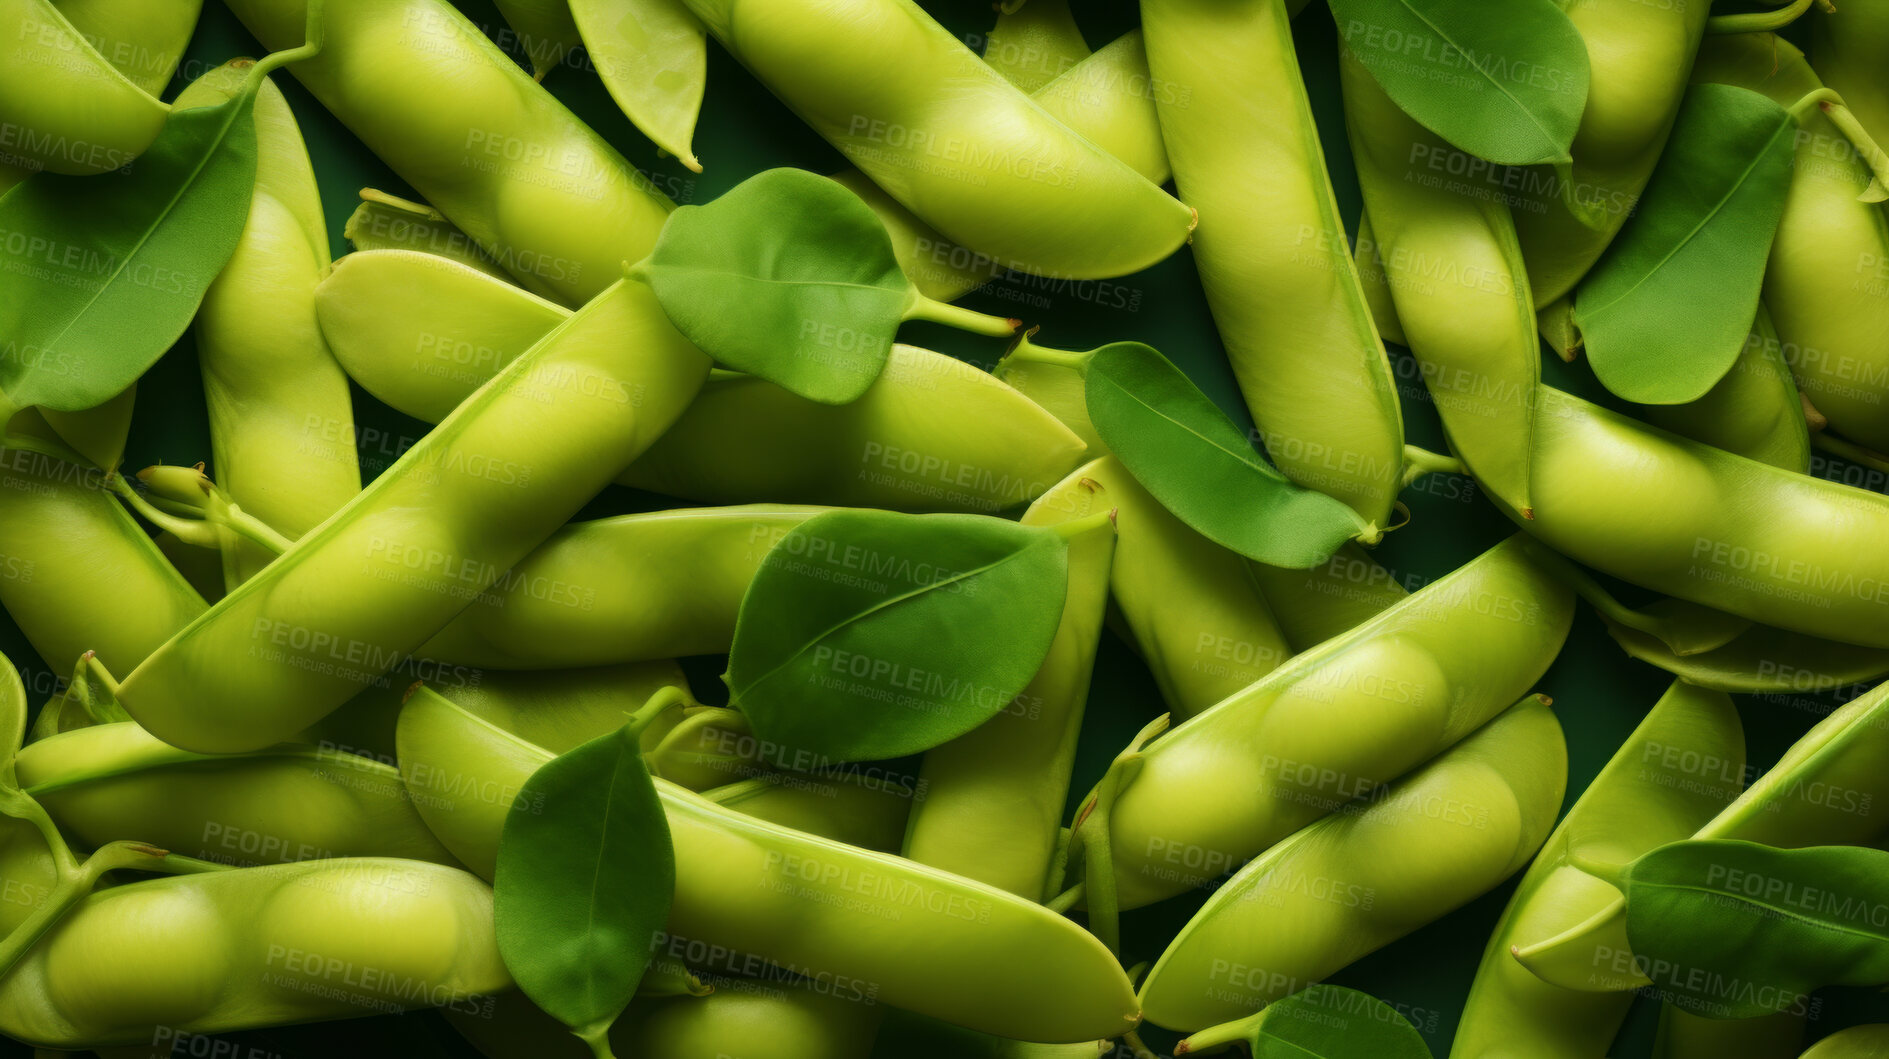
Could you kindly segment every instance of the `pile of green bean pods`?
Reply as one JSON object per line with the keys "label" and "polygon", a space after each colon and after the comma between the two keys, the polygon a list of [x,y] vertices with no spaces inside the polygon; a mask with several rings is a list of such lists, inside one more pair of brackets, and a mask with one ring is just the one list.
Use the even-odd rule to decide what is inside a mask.
{"label": "pile of green bean pods", "polygon": [[604,1059],[1177,1059],[1889,1059],[1889,0],[1006,0],[0,0],[0,1057]]}

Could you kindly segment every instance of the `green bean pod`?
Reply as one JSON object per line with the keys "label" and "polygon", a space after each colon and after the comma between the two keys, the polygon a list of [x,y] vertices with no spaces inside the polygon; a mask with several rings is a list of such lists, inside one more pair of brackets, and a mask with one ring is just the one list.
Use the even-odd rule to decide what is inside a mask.
{"label": "green bean pod", "polygon": [[1032,94],[1092,53],[1069,9],[1068,0],[1048,0],[1044,3],[998,7],[994,28],[985,36],[981,53],[985,62],[1015,85]]}
{"label": "green bean pod", "polygon": [[1203,0],[1144,0],[1141,6],[1150,70],[1156,82],[1190,86],[1189,98],[1156,101],[1179,192],[1202,213],[1193,249],[1210,308],[1246,402],[1270,456],[1288,478],[1344,500],[1375,528],[1387,526],[1403,470],[1403,423],[1390,366],[1370,315],[1345,236],[1299,70],[1284,0],[1237,4]]}
{"label": "green bean pod", "polygon": [[456,262],[510,284],[510,276],[490,256],[440,212],[423,203],[401,198],[373,188],[363,188],[360,193],[361,201],[344,225],[344,237],[360,252],[379,250],[409,250],[426,253]]}
{"label": "green bean pod", "polygon": [[[896,344],[883,372],[862,397],[845,405],[818,404],[758,377],[718,371],[680,419],[618,478],[621,484],[710,503],[746,503],[761,500],[920,510],[998,511],[1033,499],[1073,468],[1082,456],[1083,444],[1048,414],[988,374],[955,358]],[[436,422],[569,314],[564,309],[470,269],[414,252],[379,251],[343,257],[317,294],[322,325],[345,369],[369,392],[409,415]]]}
{"label": "green bean pod", "polygon": [[[595,738],[620,728],[655,692],[665,687],[688,687],[682,670],[672,659],[578,669],[537,672],[480,672],[477,681],[451,687],[452,699],[459,707],[559,755]],[[708,707],[691,707],[666,713],[645,728],[643,746],[651,749],[675,727],[685,713]],[[397,687],[393,695],[374,704],[383,709],[390,727],[408,687]]]}
{"label": "green bean pod", "polygon": [[1213,894],[1163,953],[1141,986],[1140,998],[1149,1021],[1178,1030],[1212,1029],[1188,1044],[1219,1043],[1244,1036],[1225,1024],[1245,1019],[1271,1002],[1322,980],[1332,973],[1495,887],[1529,860],[1551,829],[1566,787],[1567,759],[1562,729],[1544,698],[1536,696],[1502,715],[1389,788],[1301,830],[1256,858]]}
{"label": "green bean pod", "polygon": [[145,93],[161,99],[173,77],[199,19],[203,0],[168,0],[162,3],[150,3],[143,0],[55,0],[54,6],[92,47]]}
{"label": "green bean pod", "polygon": [[913,809],[922,802],[917,795],[925,788],[883,783],[850,771],[827,774],[776,773],[700,792],[709,800],[750,817],[861,848],[896,854],[901,849]]}
{"label": "green bean pod", "polygon": [[[1067,587],[1060,621],[1041,668],[1015,700],[977,728],[926,752],[921,773],[927,796],[913,806],[903,854],[915,861],[971,878],[1036,902],[1049,898],[1080,727],[1109,596],[1110,572],[1116,542],[1113,524],[1069,537]],[[1093,464],[1077,470],[1037,500],[1021,519],[1024,525],[1056,525],[1110,509],[1114,496],[1087,476]]]}
{"label": "green bean pod", "polygon": [[1289,653],[1304,652],[1367,621],[1406,598],[1409,592],[1392,574],[1356,544],[1347,544],[1322,565],[1305,570],[1291,570],[1250,562],[1245,570],[1258,588],[1277,621]]}
{"label": "green bean pod", "polygon": [[1889,86],[1882,77],[1882,56],[1889,52],[1889,5],[1877,0],[1851,0],[1838,10],[1815,7],[1810,18],[1810,52],[1815,70],[1825,84],[1839,93],[1877,144],[1889,142]]}
{"label": "green bean pod", "polygon": [[1572,593],[1526,555],[1526,538],[1511,539],[1358,626],[1288,661],[1265,677],[1156,740],[1141,753],[1110,808],[1108,823],[1119,905],[1127,909],[1205,885],[1318,818],[1435,756],[1519,699],[1558,654],[1572,619]]}
{"label": "green bean pod", "polygon": [[872,1051],[873,1059],[1101,1059],[1119,1054],[1128,1045],[1115,1041],[1091,1041],[1055,1044],[1023,1041],[983,1034],[895,1008],[887,1009]]}
{"label": "green bean pod", "polygon": [[1618,867],[1655,847],[1687,837],[1737,794],[1745,758],[1743,733],[1736,710],[1726,695],[1674,683],[1580,796],[1523,877],[1484,950],[1450,1053],[1450,1059],[1589,1059],[1606,1054],[1632,1002],[1631,994],[1581,992],[1554,986],[1536,977],[1512,956],[1512,947],[1555,935],[1582,922],[1592,896],[1606,885],[1570,863],[1574,857]]}
{"label": "green bean pod", "polygon": [[[675,852],[676,883],[667,929],[671,935],[754,955],[821,981],[835,975],[876,987],[875,999],[1001,1036],[1069,1041],[1113,1037],[1134,1028],[1138,1015],[1129,982],[1107,950],[1078,926],[1032,902],[898,857],[874,853],[743,816],[657,780]],[[439,696],[421,690],[403,707],[399,736],[400,765],[423,815],[444,844],[479,872],[491,873],[510,798],[482,793],[514,791],[552,755],[464,712]]]}
{"label": "green bean pod", "polygon": [[1851,1027],[1825,1037],[1802,1054],[1798,1059],[1876,1059],[1889,1051],[1889,1024],[1873,1024]]}
{"label": "green bean pod", "polygon": [[[207,292],[194,324],[209,417],[214,466],[219,483],[246,511],[292,539],[321,522],[361,490],[348,379],[327,348],[315,317],[314,290],[329,262],[327,232],[312,168],[296,121],[279,89],[265,79],[256,98],[257,176],[246,225],[232,257]],[[178,106],[210,105],[235,93],[252,63],[239,59],[199,78],[178,97]],[[225,553],[225,583],[232,588],[266,565],[274,555],[250,542],[235,542]]]}
{"label": "green bean pod", "polygon": [[131,716],[168,743],[207,752],[233,752],[267,746],[317,721],[416,648],[554,531],[667,428],[700,388],[710,362],[663,321],[650,320],[648,287],[627,279],[610,288],[484,386],[353,500],[177,635],[125,678],[118,697]]}
{"label": "green bean pod", "polygon": [[175,876],[115,887],[90,895],[36,945],[0,984],[0,1033],[43,1048],[76,1049],[150,1041],[157,1026],[179,1034],[208,1034],[428,1006],[471,1006],[483,995],[512,985],[497,952],[490,887],[462,870],[416,861],[355,857]]}
{"label": "green bean pod", "polygon": [[1719,647],[1693,654],[1679,654],[1654,635],[1618,623],[1603,615],[1609,633],[1628,655],[1646,662],[1696,685],[1728,692],[1764,693],[1821,691],[1873,682],[1889,675],[1889,650],[1847,644],[1756,624]]}
{"label": "green bean pod", "polygon": [[1768,310],[1760,303],[1751,334],[1731,369],[1704,396],[1685,404],[1636,406],[1635,413],[1656,426],[1733,453],[1791,471],[1808,472],[1811,458],[1810,434],[1802,401]]}
{"label": "green bean pod", "polygon": [[[650,249],[673,204],[642,174],[538,84],[478,28],[444,0],[324,0],[322,53],[290,67],[295,76],[376,155],[453,221],[528,289],[568,304],[585,303],[619,278],[622,262],[640,260]],[[301,43],[307,0],[231,0],[230,10],[271,49]]]}
{"label": "green bean pod", "polygon": [[[1803,394],[1837,433],[1872,450],[1889,451],[1889,270],[1889,218],[1877,204],[1857,198],[1872,183],[1871,169],[1822,108],[1811,107],[1799,116],[1791,181],[1765,270],[1763,297]],[[1715,35],[1701,48],[1693,80],[1731,84],[1764,94],[1786,106],[1823,87],[1800,50],[1772,34]]]}
{"label": "green bean pod", "polygon": [[787,0],[691,0],[689,7],[738,61],[885,191],[942,235],[1005,266],[1039,274],[1079,279],[1114,277],[1151,266],[1179,249],[1194,226],[1193,212],[1126,164],[1068,127],[987,64],[910,0],[851,0],[843,4]]}
{"label": "green bean pod", "polygon": [[[23,170],[83,175],[100,173],[124,167],[152,144],[171,109],[145,91],[100,54],[49,0],[5,0],[0,5],[0,24],[9,27],[0,43],[0,161]],[[299,24],[290,46],[302,43]]]}
{"label": "green bean pod", "polygon": [[121,722],[67,731],[30,744],[17,756],[18,782],[45,808],[64,833],[94,849],[120,839],[140,840],[195,859],[246,866],[335,857],[392,857],[456,864],[418,816],[395,767],[354,754],[310,745],[284,744],[254,753],[230,757],[192,754],[162,743],[134,724]]}

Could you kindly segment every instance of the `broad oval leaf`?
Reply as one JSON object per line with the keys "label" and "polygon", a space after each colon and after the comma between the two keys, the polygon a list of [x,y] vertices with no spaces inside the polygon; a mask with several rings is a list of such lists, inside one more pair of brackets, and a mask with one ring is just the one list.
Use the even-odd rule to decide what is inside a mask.
{"label": "broad oval leaf", "polygon": [[1271,1004],[1263,1010],[1249,1040],[1252,1059],[1427,1059],[1431,1054],[1419,1031],[1401,1014],[1387,1003],[1355,989],[1320,983]]}
{"label": "broad oval leaf", "polygon": [[652,941],[666,920],[674,888],[674,858],[666,818],[642,757],[637,721],[587,742],[540,766],[521,787],[503,826],[494,879],[497,940],[506,966],[529,999],[587,1040],[599,1040],[632,997],[651,958]]}
{"label": "broad oval leaf", "polygon": [[702,172],[691,145],[704,93],[706,78],[705,26],[681,0],[571,0],[569,7],[602,82],[623,112],[656,146],[673,155],[692,171]]}
{"label": "broad oval leaf", "polygon": [[1341,41],[1404,112],[1457,148],[1497,164],[1566,163],[1586,102],[1590,75],[1587,48],[1577,29],[1554,0],[1508,0],[1496,10],[1485,0],[1330,0]]}
{"label": "broad oval leaf", "polygon": [[1139,342],[1120,342],[1095,350],[1086,368],[1085,403],[1096,433],[1142,485],[1178,518],[1214,542],[1267,565],[1307,569],[1327,560],[1341,545],[1371,530],[1349,506],[1327,495],[1292,483],[1262,458],[1243,433],[1187,376],[1157,351]]}
{"label": "broad oval leaf", "polygon": [[1762,94],[1726,84],[1699,84],[1689,89],[1668,143],[1632,218],[1576,292],[1574,313],[1596,376],[1612,393],[1641,404],[1674,404],[1698,400],[1723,377],[1740,355],[1754,323],[1766,262],[1791,179],[1796,123],[1787,111]]}
{"label": "broad oval leaf", "polygon": [[256,138],[252,115],[259,78],[251,78],[233,97],[212,106],[173,110],[152,145],[128,168],[91,177],[38,173],[0,197],[0,230],[8,234],[0,250],[0,412],[31,405],[72,412],[96,406],[123,392],[177,340],[192,319],[208,287],[234,251],[246,221],[256,169]]}
{"label": "broad oval leaf", "polygon": [[848,403],[862,395],[882,370],[897,330],[918,294],[901,271],[883,223],[856,195],[830,180],[802,170],[779,168],[756,175],[705,206],[683,206],[674,211],[641,269],[663,309],[681,333],[722,365],[765,378],[809,399],[832,404]]}
{"label": "broad oval leaf", "polygon": [[1060,621],[1067,579],[1067,546],[1055,527],[1028,527],[999,518],[975,515],[911,515],[865,510],[837,510],[810,519],[791,531],[770,551],[742,600],[726,678],[734,704],[762,740],[830,762],[892,758],[924,751],[970,731],[1012,702],[1039,670]]}
{"label": "broad oval leaf", "polygon": [[1667,999],[1688,1012],[1714,1018],[1751,1018],[1801,1006],[1813,990],[1830,985],[1879,987],[1889,983],[1889,852],[1862,847],[1828,846],[1788,850],[1742,841],[1683,841],[1662,847],[1641,857],[1626,869],[1627,931],[1636,963]]}

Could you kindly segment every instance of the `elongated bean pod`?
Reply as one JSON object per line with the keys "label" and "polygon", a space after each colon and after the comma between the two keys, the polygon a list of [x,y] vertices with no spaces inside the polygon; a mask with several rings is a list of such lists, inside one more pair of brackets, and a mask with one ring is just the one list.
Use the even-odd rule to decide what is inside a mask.
{"label": "elongated bean pod", "polygon": [[703,791],[704,797],[731,810],[785,827],[871,850],[895,853],[902,847],[912,809],[918,804],[914,788],[885,784],[848,771],[826,775],[778,773]]}
{"label": "elongated bean pod", "polygon": [[1889,51],[1889,7],[1878,0],[1853,0],[1838,10],[1815,8],[1810,19],[1811,56],[1816,72],[1825,84],[1839,93],[1877,144],[1889,142],[1889,86],[1881,77],[1881,57]]}
{"label": "elongated bean pod", "polygon": [[[128,165],[154,141],[170,110],[103,57],[49,0],[6,0],[0,7],[0,23],[10,27],[0,40],[0,162],[26,170],[81,175],[105,172]],[[288,45],[301,43],[299,22]]]}
{"label": "elongated bean pod", "polygon": [[[673,204],[643,175],[529,76],[473,24],[444,0],[324,0],[324,46],[320,55],[292,66],[294,75],[374,152],[526,287],[567,304],[584,303],[618,279],[623,264],[647,255]],[[235,0],[227,6],[271,49],[300,43],[307,0]]]}
{"label": "elongated bean pod", "polygon": [[376,189],[364,188],[360,194],[362,200],[344,225],[344,236],[358,251],[387,250],[411,250],[449,259],[510,284],[510,276],[483,249],[442,214],[426,204],[398,197]]}
{"label": "elongated bean pod", "polygon": [[[1526,555],[1526,538],[1513,538],[1346,633],[1295,657],[1258,681],[1157,740],[1140,753],[1109,808],[1108,824],[1119,905],[1127,909],[1206,884],[1310,822],[1428,760],[1519,699],[1559,652],[1572,618],[1572,594]],[[1084,865],[1092,879],[1100,866]]]}
{"label": "elongated bean pod", "polygon": [[198,22],[203,0],[168,0],[162,3],[148,3],[141,0],[55,0],[54,6],[92,47],[134,84],[153,97],[162,97],[176,70]]}
{"label": "elongated bean pod", "polygon": [[1642,418],[1664,429],[1769,465],[1800,472],[1808,471],[1811,459],[1811,443],[1803,403],[1769,312],[1761,302],[1748,342],[1726,375],[1697,401],[1677,405],[1645,405],[1635,409]]}
{"label": "elongated bean pod", "polygon": [[1387,525],[1403,469],[1403,424],[1392,373],[1352,262],[1299,70],[1284,0],[1229,5],[1208,0],[1143,0],[1142,13],[1151,74],[1156,81],[1189,86],[1188,98],[1156,101],[1179,192],[1202,213],[1193,249],[1215,323],[1268,454],[1288,477],[1345,501],[1375,528]]}
{"label": "elongated bean pod", "polygon": [[1409,593],[1393,574],[1355,544],[1347,544],[1322,565],[1306,570],[1290,570],[1251,562],[1245,570],[1262,593],[1281,630],[1288,650],[1293,653],[1305,651],[1360,625],[1404,599]]}
{"label": "elongated bean pod", "polygon": [[[1103,945],[1066,919],[1007,893],[896,857],[873,853],[742,816],[658,780],[676,859],[675,895],[668,921],[669,934],[756,955],[816,978],[836,974],[878,985],[877,999],[990,1033],[1061,1040],[1098,1039],[1131,1030],[1139,1018],[1128,980]],[[471,716],[423,689],[404,707],[400,724],[400,762],[416,801],[440,840],[476,870],[490,873],[510,800],[479,797],[476,791],[515,789],[551,755]]]}
{"label": "elongated bean pod", "polygon": [[414,861],[363,858],[313,861],[162,878],[108,889],[86,898],[0,982],[0,1033],[49,1048],[76,1049],[153,1040],[155,1027],[196,1035],[357,1015],[366,1011],[477,1003],[477,997],[512,985],[496,950],[490,887],[460,869]]}

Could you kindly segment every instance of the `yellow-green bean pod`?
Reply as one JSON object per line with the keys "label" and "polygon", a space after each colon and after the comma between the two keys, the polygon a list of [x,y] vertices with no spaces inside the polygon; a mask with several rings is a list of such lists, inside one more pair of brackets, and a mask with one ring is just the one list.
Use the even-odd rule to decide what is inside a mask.
{"label": "yellow-green bean pod", "polygon": [[1573,594],[1527,555],[1528,541],[1518,535],[1349,631],[1293,658],[1270,674],[1156,740],[1140,753],[1109,809],[1108,823],[1119,906],[1128,909],[1208,883],[1306,825],[1437,755],[1519,699],[1557,656],[1572,619]]}
{"label": "yellow-green bean pod", "polygon": [[1757,461],[1793,471],[1808,472],[1811,458],[1810,433],[1801,398],[1768,310],[1760,303],[1749,339],[1725,376],[1701,397],[1686,404],[1637,406],[1635,413],[1661,428]]}
{"label": "yellow-green bean pod", "polygon": [[[622,263],[640,260],[650,249],[673,204],[613,148],[538,84],[478,28],[444,0],[324,0],[322,53],[290,67],[295,76],[369,148],[528,288],[569,305],[586,302],[619,278]],[[229,8],[272,50],[301,43],[307,0],[231,0]]]}
{"label": "yellow-green bean pod", "polygon": [[[1033,500],[1074,467],[1083,455],[1083,443],[1047,413],[984,371],[950,357],[905,345],[894,345],[884,371],[860,398],[843,406],[813,402],[756,376],[717,371],[681,418],[617,479],[623,484],[708,503],[792,502],[934,511],[994,512]],[[317,296],[322,325],[345,369],[369,392],[409,415],[436,422],[569,314],[557,306],[463,266],[416,252],[380,251],[352,254],[338,262]]]}
{"label": "yellow-green bean pod", "polygon": [[[80,175],[95,174],[124,167],[144,151],[156,137],[170,110],[101,55],[49,0],[5,0],[0,5],[0,24],[9,28],[0,37],[0,161],[23,170]],[[299,25],[290,46],[301,43]]]}
{"label": "yellow-green bean pod", "polygon": [[[668,935],[755,956],[819,980],[843,979],[876,986],[876,999],[1001,1036],[1070,1041],[1115,1036],[1132,1029],[1139,1017],[1127,977],[1101,943],[1067,919],[1007,893],[900,858],[852,847],[744,816],[659,780],[676,862],[675,893],[668,920]],[[512,795],[552,755],[466,713],[439,696],[422,690],[403,707],[399,736],[400,765],[423,815],[443,843],[476,870],[490,874]]]}
{"label": "yellow-green bean pod", "polygon": [[1801,1055],[1798,1059],[1878,1059],[1889,1052],[1889,1024],[1871,1024],[1845,1029],[1822,1039]]}
{"label": "yellow-green bean pod", "polygon": [[1631,994],[1582,992],[1549,984],[1528,971],[1512,954],[1511,948],[1554,936],[1580,923],[1591,911],[1590,900],[1608,887],[1570,862],[1575,859],[1617,867],[1658,846],[1688,837],[1739,792],[1744,764],[1744,738],[1737,712],[1725,694],[1674,683],[1580,796],[1523,877],[1484,950],[1449,1055],[1450,1059],[1592,1059],[1606,1054],[1632,1002]]}
{"label": "yellow-green bean pod", "polygon": [[942,235],[1005,266],[1045,275],[1083,279],[1113,277],[1152,266],[1180,248],[1194,225],[1193,212],[1127,165],[1061,122],[993,69],[911,0],[691,0],[689,6],[723,45],[783,102],[896,200]]}
{"label": "yellow-green bean pod", "polygon": [[173,638],[124,679],[117,697],[135,719],[168,743],[205,752],[232,752],[268,746],[319,720],[424,642],[542,542],[663,432],[700,389],[709,359],[647,310],[654,297],[642,283],[624,279],[599,296],[480,389],[353,500]]}
{"label": "yellow-green bean pod", "polygon": [[490,887],[462,870],[418,861],[352,857],[176,876],[114,887],[89,896],[33,947],[0,984],[0,1033],[42,1048],[77,1049],[151,1041],[158,1026],[180,1034],[209,1034],[428,1006],[473,1005],[481,995],[512,986],[496,948]]}
{"label": "yellow-green bean pod", "polygon": [[1179,191],[1202,215],[1192,246],[1214,321],[1267,452],[1287,477],[1345,501],[1377,530],[1387,525],[1403,471],[1403,424],[1391,370],[1363,294],[1331,187],[1292,42],[1289,16],[1282,0],[1229,4],[1213,0],[1143,0],[1141,8],[1152,82],[1188,86],[1187,99],[1158,98],[1157,109]]}
{"label": "yellow-green bean pod", "polygon": [[344,225],[344,237],[360,252],[391,249],[423,252],[465,265],[509,284],[510,276],[490,256],[440,212],[423,203],[401,198],[373,188],[363,188],[360,193],[361,201]]}
{"label": "yellow-green bean pod", "polygon": [[1289,653],[1302,652],[1354,628],[1404,599],[1409,594],[1403,583],[1356,544],[1347,544],[1321,565],[1305,570],[1292,570],[1249,562],[1247,572],[1259,589],[1278,624]]}
{"label": "yellow-green bean pod", "polygon": [[700,792],[705,798],[734,811],[790,829],[881,852],[897,853],[903,844],[912,810],[923,802],[918,795],[929,792],[922,786],[889,783],[849,771],[823,774],[776,773]]}
{"label": "yellow-green bean pod", "polygon": [[[542,672],[479,672],[477,680],[452,687],[453,702],[470,712],[558,755],[604,734],[618,730],[656,691],[666,687],[688,687],[682,669],[670,658],[616,665]],[[653,749],[654,742],[672,731],[685,712],[706,707],[666,712],[645,728],[644,747]],[[390,726],[400,702],[384,702]],[[395,692],[402,697],[408,689],[401,686]]]}
{"label": "yellow-green bean pod", "polygon": [[53,0],[53,5],[94,49],[148,95],[161,98],[175,73],[196,26],[203,0],[163,0],[155,3],[144,0]]}
{"label": "yellow-green bean pod", "polygon": [[1299,831],[1256,858],[1212,895],[1164,952],[1140,987],[1140,998],[1149,1021],[1178,1030],[1208,1030],[1188,1041],[1192,1047],[1241,1039],[1244,1021],[1271,1002],[1321,981],[1350,963],[1490,890],[1529,861],[1552,827],[1566,787],[1567,759],[1562,727],[1539,695],[1506,712],[1417,771],[1364,800]]}
{"label": "yellow-green bean pod", "polygon": [[1815,6],[1810,17],[1810,52],[1816,72],[1826,85],[1838,92],[1878,145],[1889,141],[1889,83],[1885,83],[1882,66],[1883,56],[1889,53],[1889,5],[1879,0],[1851,0],[1835,10]]}

